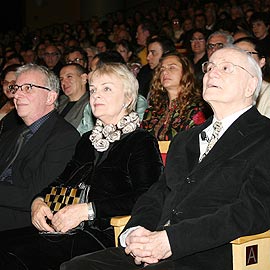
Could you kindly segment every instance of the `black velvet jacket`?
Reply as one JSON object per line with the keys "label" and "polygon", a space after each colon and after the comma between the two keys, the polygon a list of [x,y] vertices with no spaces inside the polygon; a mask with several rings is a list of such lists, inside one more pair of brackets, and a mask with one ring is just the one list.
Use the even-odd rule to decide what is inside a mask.
{"label": "black velvet jacket", "polygon": [[[62,183],[67,183],[72,186],[77,184],[84,180],[86,184],[91,184],[91,189],[89,195],[89,201],[94,203],[96,213],[95,226],[104,229],[109,226],[110,218],[113,216],[130,214],[134,204],[138,197],[147,190],[153,183],[157,181],[163,169],[161,157],[157,141],[149,132],[139,128],[128,134],[123,135],[119,141],[112,143],[108,150],[104,152],[97,152],[94,148],[89,138],[91,131],[84,134],[76,146],[76,150],[72,160],[69,162],[64,171],[52,185],[58,185]],[[40,195],[44,197],[48,190],[46,187]]]}

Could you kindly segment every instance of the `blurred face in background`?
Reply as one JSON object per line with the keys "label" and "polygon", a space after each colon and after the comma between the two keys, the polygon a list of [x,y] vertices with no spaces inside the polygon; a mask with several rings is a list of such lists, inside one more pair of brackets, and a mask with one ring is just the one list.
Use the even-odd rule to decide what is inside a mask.
{"label": "blurred face in background", "polygon": [[57,64],[60,61],[61,55],[57,47],[52,45],[50,45],[46,47],[43,55],[43,58],[46,64],[49,69],[53,69]]}
{"label": "blurred face in background", "polygon": [[12,99],[14,96],[15,95],[11,93],[10,90],[13,84],[14,86],[16,81],[15,71],[11,71],[7,73],[3,81],[2,82],[3,91],[5,95],[6,95],[8,99]]}
{"label": "blurred face in background", "polygon": [[163,53],[163,51],[162,47],[159,42],[153,42],[148,45],[148,51],[147,60],[150,67],[152,69],[156,68],[156,67],[159,63],[159,61]]}
{"label": "blurred face in background", "polygon": [[265,65],[265,61],[266,61],[264,57],[260,58],[258,55],[258,53],[255,49],[255,47],[254,45],[250,43],[245,41],[242,41],[237,43],[234,45],[246,51],[250,54],[251,54],[251,55],[259,65],[261,68]]}
{"label": "blurred face in background", "polygon": [[122,44],[118,44],[116,49],[121,55],[125,61],[126,63],[127,61],[128,63],[130,56],[131,58],[132,52],[127,50],[127,48],[125,48]]}
{"label": "blurred face in background", "polygon": [[261,39],[265,38],[265,37],[268,33],[269,26],[268,25],[267,27],[263,21],[257,21],[252,23],[252,28],[253,34],[254,34],[256,38]]}
{"label": "blurred face in background", "polygon": [[201,54],[206,52],[206,42],[205,38],[203,34],[199,32],[195,32],[192,36],[191,41],[191,48],[194,54]]}

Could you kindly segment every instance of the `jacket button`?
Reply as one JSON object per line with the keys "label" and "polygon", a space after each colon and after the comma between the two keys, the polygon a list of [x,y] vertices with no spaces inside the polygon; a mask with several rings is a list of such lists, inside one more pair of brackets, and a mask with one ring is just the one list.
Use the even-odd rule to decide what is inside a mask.
{"label": "jacket button", "polygon": [[186,181],[188,184],[195,183],[195,180],[191,179],[193,178],[187,177],[186,176]]}

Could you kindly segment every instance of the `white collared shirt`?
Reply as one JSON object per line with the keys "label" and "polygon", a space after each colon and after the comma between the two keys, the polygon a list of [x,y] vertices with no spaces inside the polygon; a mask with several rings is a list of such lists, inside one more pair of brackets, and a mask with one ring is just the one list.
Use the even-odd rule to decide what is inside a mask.
{"label": "white collared shirt", "polygon": [[212,122],[207,128],[202,131],[206,133],[206,139],[203,140],[201,136],[201,134],[199,134],[200,153],[200,159],[205,152],[209,141],[212,135],[213,131],[213,123],[215,123],[217,121],[222,122],[222,128],[219,134],[219,139],[237,118],[238,119],[243,113],[244,113],[252,107],[252,106],[253,105],[249,106],[221,120],[217,120],[214,116]]}

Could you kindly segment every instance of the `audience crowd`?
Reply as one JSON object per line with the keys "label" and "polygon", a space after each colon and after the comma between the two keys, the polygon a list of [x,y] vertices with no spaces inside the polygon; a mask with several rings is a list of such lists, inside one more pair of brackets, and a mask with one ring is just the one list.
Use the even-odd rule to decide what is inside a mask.
{"label": "audience crowd", "polygon": [[[149,101],[148,93],[151,87],[154,71],[158,64],[159,60],[163,54],[176,49],[188,58],[194,71],[197,86],[201,91],[203,74],[201,70],[202,63],[206,61],[214,51],[223,47],[227,44],[232,44],[236,39],[244,37],[253,37],[258,41],[258,45],[266,60],[263,71],[265,81],[270,81],[268,58],[270,54],[269,17],[270,6],[269,1],[215,1],[211,0],[201,1],[193,1],[176,0],[172,1],[162,1],[154,8],[147,7],[141,11],[135,10],[127,12],[119,11],[107,14],[101,18],[94,16],[87,21],[80,21],[73,24],[69,23],[55,24],[30,31],[26,26],[21,32],[11,31],[0,33],[0,72],[5,73],[5,68],[10,65],[32,63],[45,65],[59,76],[61,70],[64,65],[73,63],[82,65],[87,72],[91,72],[92,60],[97,53],[113,51],[118,51],[122,56],[139,81],[139,93]],[[2,77],[0,101],[6,100],[5,82]],[[64,89],[61,89],[60,98],[62,94],[66,94]],[[170,46],[168,42],[172,43],[176,47]],[[1,107],[6,103],[1,102]],[[205,115],[210,115],[208,110]],[[79,117],[83,118],[83,113]]]}
{"label": "audience crowd", "polygon": [[[256,0],[244,1],[240,0],[220,1],[208,0],[202,1],[173,0],[169,1],[159,1],[155,8],[148,8],[126,12],[120,11],[110,13],[103,17],[93,16],[88,20],[75,23],[58,23],[42,28],[30,30],[26,27],[20,31],[8,31],[0,34],[0,149],[5,149],[0,166],[0,185],[6,186],[6,179],[19,185],[18,194],[16,203],[21,201],[25,202],[23,215],[16,209],[22,217],[20,223],[7,218],[0,228],[0,233],[25,226],[31,226],[30,203],[39,192],[57,177],[70,159],[80,137],[89,144],[89,134],[95,133],[101,116],[94,113],[99,102],[89,104],[97,90],[93,88],[92,76],[104,65],[117,62],[134,81],[133,85],[136,89],[136,97],[132,103],[132,112],[127,101],[123,102],[119,99],[111,103],[108,108],[115,107],[136,114],[136,128],[144,129],[144,137],[150,136],[156,145],[156,140],[164,140],[171,141],[175,135],[185,130],[197,130],[196,126],[206,123],[207,119],[214,114],[210,106],[203,99],[203,79],[206,68],[211,67],[212,53],[225,47],[234,45],[246,51],[259,65],[263,81],[260,92],[254,103],[261,114],[270,118],[270,36],[268,32],[270,21],[270,0]],[[16,179],[16,157],[6,166],[7,159],[18,148],[16,143],[23,129],[32,125],[32,136],[39,130],[39,135],[42,131],[41,125],[57,120],[61,125],[51,127],[57,137],[55,148],[59,151],[60,167],[57,160],[47,158],[58,164],[56,169],[50,164],[45,168],[36,163],[30,168],[37,173],[30,177],[26,174]],[[55,156],[55,149],[46,140],[37,142],[31,136],[22,143],[36,144],[39,154],[31,150],[33,156],[40,156],[40,163],[44,162],[43,152]],[[27,116],[32,120],[26,122],[23,109],[26,104],[35,108]],[[27,193],[21,191],[21,179],[28,183],[31,179]],[[10,201],[8,192],[2,187],[3,201]],[[162,166],[159,153],[156,153],[158,171]],[[56,84],[54,88],[43,85],[51,80]],[[107,158],[100,155],[96,157],[101,164]],[[115,85],[125,79],[115,76]],[[111,92],[110,88],[104,87],[104,93]],[[99,86],[102,75],[97,74]],[[64,133],[71,133],[71,141]],[[105,121],[103,125],[117,124]],[[112,237],[109,246],[115,244]],[[106,79],[113,72],[108,72]],[[63,150],[59,148],[66,144]],[[28,168],[22,163],[22,168]],[[145,185],[143,192],[149,186]],[[18,97],[25,101],[18,101]]]}

